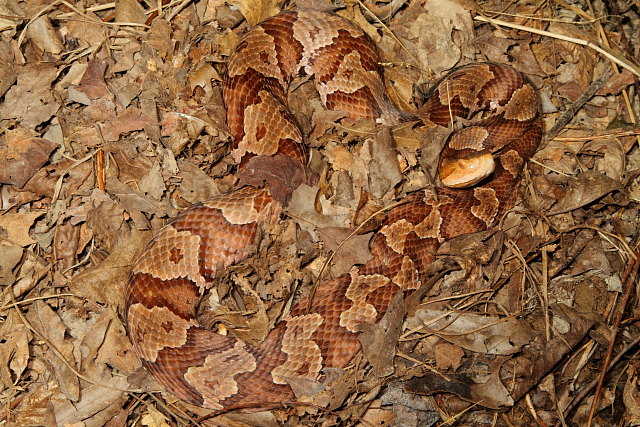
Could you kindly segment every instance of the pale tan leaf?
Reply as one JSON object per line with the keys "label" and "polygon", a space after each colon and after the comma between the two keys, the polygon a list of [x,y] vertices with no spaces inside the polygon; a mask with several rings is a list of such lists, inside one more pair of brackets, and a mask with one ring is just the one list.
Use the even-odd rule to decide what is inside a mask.
{"label": "pale tan leaf", "polygon": [[283,0],[231,0],[230,3],[238,8],[242,14],[247,20],[252,27],[269,17],[273,16],[281,11],[281,7],[283,3]]}
{"label": "pale tan leaf", "polygon": [[58,54],[64,50],[64,46],[47,16],[41,16],[31,22],[28,28],[28,34],[32,41],[41,49],[52,54]]}
{"label": "pale tan leaf", "polygon": [[603,173],[592,171],[586,171],[569,181],[569,187],[565,196],[557,202],[556,206],[548,213],[551,215],[568,212],[586,205],[614,191],[618,190],[621,186],[620,182],[607,176]]}
{"label": "pale tan leaf", "polygon": [[42,301],[36,301],[27,314],[28,319],[34,328],[40,332],[60,353],[64,361],[56,354],[52,352],[48,352],[48,360],[53,368],[56,379],[61,390],[67,398],[75,402],[80,398],[80,389],[79,378],[69,367],[75,367],[77,362],[74,355],[73,344],[66,337],[66,328],[59,316],[52,310],[50,306]]}
{"label": "pale tan leaf", "polygon": [[108,303],[115,307],[119,306],[122,302],[122,295],[124,291],[124,286],[134,259],[144,247],[151,237],[152,232],[132,230],[130,234],[120,233],[112,252],[101,264],[93,268],[87,269],[73,278],[69,285],[70,290],[76,294],[101,303]]}
{"label": "pale tan leaf", "polygon": [[30,237],[30,230],[33,226],[36,219],[42,215],[42,213],[35,212],[37,213],[7,213],[3,215],[0,215],[0,228],[10,241],[24,247],[36,242]]}
{"label": "pale tan leaf", "polygon": [[152,406],[147,406],[145,414],[142,416],[141,423],[146,426],[151,427],[170,427],[165,416]]}
{"label": "pale tan leaf", "polygon": [[0,162],[3,166],[0,170],[0,183],[14,184],[20,187],[24,186],[29,179],[36,173],[39,168],[47,162],[52,151],[56,148],[56,144],[45,139],[39,138],[27,138],[23,139],[11,139],[5,148],[0,148]]}
{"label": "pale tan leaf", "polygon": [[435,346],[435,354],[436,364],[439,370],[449,370],[456,371],[462,363],[462,359],[464,355],[464,351],[459,346],[447,343],[440,343]]}
{"label": "pale tan leaf", "polygon": [[6,286],[14,283],[15,276],[13,269],[20,261],[23,254],[23,250],[20,245],[17,244],[4,238],[0,238],[0,285]]}
{"label": "pale tan leaf", "polygon": [[531,342],[538,335],[528,323],[517,319],[506,319],[502,320],[498,317],[471,313],[454,313],[441,310],[425,309],[419,309],[414,315],[425,328],[445,340],[476,353],[509,355],[518,351],[525,345]]}
{"label": "pale tan leaf", "polygon": [[137,23],[141,24],[145,23],[147,17],[144,10],[138,1],[134,0],[118,0],[115,4],[115,10],[114,10],[116,22],[133,23]]}

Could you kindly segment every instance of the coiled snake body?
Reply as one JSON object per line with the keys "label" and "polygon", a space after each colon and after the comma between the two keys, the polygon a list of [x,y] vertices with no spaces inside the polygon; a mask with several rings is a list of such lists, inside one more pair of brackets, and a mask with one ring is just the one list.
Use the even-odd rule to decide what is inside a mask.
{"label": "coiled snake body", "polygon": [[[245,186],[188,209],[160,230],[134,265],[126,291],[126,325],[136,353],[155,378],[178,397],[190,403],[214,409],[243,408],[268,408],[296,399],[289,384],[298,380],[318,380],[324,368],[343,368],[360,349],[357,326],[379,321],[396,292],[416,290],[426,279],[424,272],[440,244],[446,239],[491,227],[514,203],[521,169],[536,149],[542,133],[535,92],[525,79],[510,67],[494,64],[474,64],[457,69],[440,82],[417,115],[425,126],[448,126],[452,116],[467,118],[485,114],[451,136],[441,156],[440,173],[461,158],[475,158],[477,151],[497,153],[493,173],[474,188],[423,190],[412,193],[391,211],[370,244],[372,259],[344,275],[319,286],[310,305],[306,299],[301,300],[258,346],[211,332],[198,323],[195,312],[202,292],[211,287],[222,269],[248,256],[261,223],[278,221],[282,207],[295,187],[275,195],[268,186]],[[355,25],[330,13],[305,10],[280,14],[251,29],[240,42],[228,63],[228,75],[224,88],[228,125],[235,140],[232,155],[249,181],[260,159],[276,156],[302,168],[306,160],[302,134],[286,105],[288,83],[302,71],[312,76],[322,101],[328,108],[346,111],[350,117],[372,118],[389,125],[416,117],[398,109],[386,95],[375,44]],[[290,182],[289,175],[273,179]]]}

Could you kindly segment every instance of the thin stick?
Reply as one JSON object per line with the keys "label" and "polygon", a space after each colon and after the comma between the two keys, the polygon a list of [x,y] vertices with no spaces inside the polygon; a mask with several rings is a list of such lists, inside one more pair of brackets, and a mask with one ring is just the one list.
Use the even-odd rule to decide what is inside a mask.
{"label": "thin stick", "polygon": [[[563,412],[563,417],[566,417],[591,391],[599,382],[599,378],[594,379],[575,396],[562,412]],[[640,336],[638,336],[629,344],[620,351],[611,361],[611,362],[607,368],[607,372],[611,370],[629,351],[637,346],[640,342]],[[558,420],[554,427],[560,427],[562,421]]]}
{"label": "thin stick", "polygon": [[611,363],[610,363],[613,352],[613,348],[620,329],[622,320],[626,306],[629,300],[632,290],[635,289],[635,280],[637,276],[640,265],[640,260],[636,258],[630,265],[623,278],[623,283],[626,282],[626,288],[625,293],[619,307],[618,312],[609,341],[609,344],[599,377],[593,400],[591,406],[587,423],[587,427],[591,426],[597,408],[597,404],[602,390],[603,383]]}
{"label": "thin stick", "polygon": [[532,33],[574,43],[588,47],[600,53],[617,64],[639,77],[640,77],[640,68],[625,58],[619,57],[613,50],[597,45],[592,42],[583,39],[557,34],[547,31],[519,25],[496,19],[488,18],[480,15],[473,18],[476,20],[489,23],[498,26],[502,26]]}
{"label": "thin stick", "polygon": [[93,385],[99,386],[108,389],[128,393],[139,393],[142,391],[138,389],[129,389],[117,387],[105,384],[99,380],[95,380],[81,373],[67,360],[59,349],[42,333],[33,327],[23,314],[15,298],[14,293],[13,286],[9,286],[9,294],[11,298],[11,304],[15,309],[18,316],[27,329],[28,329],[33,333],[41,340],[46,343],[53,353],[65,364],[67,368],[79,378]]}
{"label": "thin stick", "polygon": [[604,86],[604,85],[613,74],[613,68],[607,68],[603,75],[591,84],[583,94],[574,103],[567,107],[566,111],[558,118],[553,126],[545,136],[545,141],[547,142],[555,138],[560,131],[573,119],[577,111],[589,100],[593,97],[598,90]]}

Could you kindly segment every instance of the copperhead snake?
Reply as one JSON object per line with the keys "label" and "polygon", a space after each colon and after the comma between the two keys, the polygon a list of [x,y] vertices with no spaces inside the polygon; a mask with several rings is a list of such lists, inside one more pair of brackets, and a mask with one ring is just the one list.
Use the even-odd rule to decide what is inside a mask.
{"label": "copperhead snake", "polygon": [[[484,63],[460,67],[442,79],[416,114],[403,112],[387,97],[376,46],[357,25],[331,13],[303,10],[277,14],[245,33],[228,62],[228,72],[223,91],[229,129],[235,141],[231,154],[249,184],[261,159],[276,157],[303,170],[306,159],[302,133],[285,102],[290,81],[302,72],[312,76],[321,99],[327,108],[346,111],[350,118],[372,118],[387,126],[419,118],[425,127],[448,126],[452,116],[472,119],[470,124],[451,135],[440,157],[440,178],[457,188],[426,189],[408,194],[401,204],[389,211],[385,221],[370,243],[371,260],[342,276],[320,284],[310,305],[304,297],[258,346],[206,330],[195,317],[201,294],[212,286],[222,270],[248,256],[261,224],[277,221],[292,189],[272,195],[269,179],[264,185],[245,185],[182,212],[157,233],[132,268],[125,296],[125,322],[133,347],[146,369],[168,390],[189,403],[217,410],[239,408],[262,409],[296,400],[289,383],[296,380],[317,380],[327,368],[344,368],[359,350],[358,325],[378,322],[399,289],[410,293],[426,281],[424,272],[442,242],[461,234],[483,230],[495,224],[514,204],[522,168],[535,151],[543,133],[534,89],[520,73],[505,65]],[[493,152],[492,170],[480,172],[473,187],[457,182],[455,166],[479,158]],[[290,175],[272,178],[290,183]]]}

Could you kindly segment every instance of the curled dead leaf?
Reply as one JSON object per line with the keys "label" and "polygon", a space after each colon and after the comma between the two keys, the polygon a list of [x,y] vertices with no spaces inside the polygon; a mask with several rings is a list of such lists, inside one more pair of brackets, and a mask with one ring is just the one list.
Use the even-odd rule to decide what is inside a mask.
{"label": "curled dead leaf", "polygon": [[55,55],[60,53],[64,50],[64,46],[52,24],[47,16],[41,16],[31,21],[27,31],[30,38],[38,47],[44,51]]}
{"label": "curled dead leaf", "polygon": [[607,176],[603,172],[585,171],[569,181],[569,187],[565,196],[559,200],[556,205],[548,214],[553,215],[569,212],[581,207],[583,207],[597,200],[605,195],[615,191],[622,187],[620,182]]}

